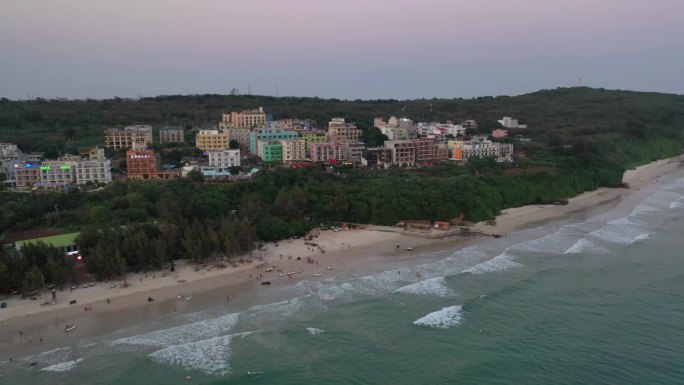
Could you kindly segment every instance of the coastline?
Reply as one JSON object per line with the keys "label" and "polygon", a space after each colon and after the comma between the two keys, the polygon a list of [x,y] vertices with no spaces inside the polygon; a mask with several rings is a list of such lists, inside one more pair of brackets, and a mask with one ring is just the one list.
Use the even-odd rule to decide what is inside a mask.
{"label": "coastline", "polygon": [[[457,235],[442,239],[417,238],[386,231],[395,229],[378,226],[367,226],[363,229],[317,232],[318,237],[311,240],[318,245],[311,250],[302,238],[289,242],[271,243],[263,254],[263,267],[257,268],[259,252],[252,253],[252,263],[238,264],[236,268],[203,268],[196,271],[193,265],[181,262],[174,273],[130,274],[127,280],[132,286],[110,288],[108,283],[102,282],[93,287],[58,292],[58,305],[40,306],[37,301],[12,299],[8,301],[9,307],[0,311],[0,360],[19,357],[63,346],[86,342],[90,338],[176,312],[192,312],[227,303],[237,307],[245,306],[245,298],[260,290],[296,283],[300,280],[324,279],[359,267],[379,265],[391,258],[418,255],[440,248],[461,246],[474,238],[471,233],[503,236],[511,232],[592,209],[633,195],[642,188],[659,181],[660,177],[677,170],[684,158],[680,156],[654,162],[626,172],[623,179],[631,188],[602,188],[570,198],[568,205],[533,205],[504,210],[496,219],[496,225],[475,224],[468,235]],[[75,332],[67,334],[63,331],[65,324],[79,325]],[[256,275],[261,273],[272,285],[262,286]],[[284,272],[295,272],[290,279],[287,275],[281,277],[278,269]],[[78,300],[76,305],[67,304],[72,299]],[[314,264],[306,261],[306,256],[313,258]],[[90,306],[94,310],[84,311],[85,306]],[[270,272],[264,271],[271,266],[276,267]],[[154,302],[147,302],[148,297],[154,298]],[[411,253],[403,248],[411,246]],[[399,243],[401,247],[397,249],[394,243]],[[193,296],[186,302],[185,296]],[[318,249],[319,244],[325,251]]]}

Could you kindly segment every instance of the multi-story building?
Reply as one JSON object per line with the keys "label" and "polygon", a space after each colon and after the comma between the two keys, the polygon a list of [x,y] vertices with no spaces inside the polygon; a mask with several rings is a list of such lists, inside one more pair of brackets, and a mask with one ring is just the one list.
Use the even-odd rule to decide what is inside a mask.
{"label": "multi-story building", "polygon": [[282,163],[283,157],[283,147],[281,142],[271,141],[261,141],[260,144],[260,151],[262,159],[266,164],[277,164]]}
{"label": "multi-story building", "polygon": [[45,161],[39,166],[40,174],[40,181],[36,186],[49,189],[62,189],[69,185],[74,185],[76,180],[75,175],[77,161],[72,157],[65,157],[58,160]]}
{"label": "multi-story building", "polygon": [[16,189],[22,191],[30,190],[32,188],[40,182],[40,165],[35,163],[24,163],[22,164],[17,164],[15,167],[15,177]]}
{"label": "multi-story building", "polygon": [[209,129],[205,129],[199,131],[196,135],[196,147],[203,151],[219,151],[224,150],[229,148],[229,144],[230,138],[228,132],[223,130]]}
{"label": "multi-story building", "polygon": [[306,141],[301,139],[294,139],[290,140],[286,140],[280,141],[282,148],[282,160],[284,164],[291,164],[295,162],[301,161],[306,159]]}
{"label": "multi-story building", "polygon": [[21,152],[18,148],[16,144],[12,143],[0,143],[0,159],[9,158],[14,158],[18,156]]}
{"label": "multi-story building", "polygon": [[455,143],[452,149],[452,160],[465,161],[472,157],[484,158],[485,157],[493,157],[497,158],[497,161],[508,161],[512,160],[513,149],[513,144],[507,143],[496,143],[481,137],[473,137],[470,141],[462,143]]}
{"label": "multi-story building", "polygon": [[151,150],[146,150],[136,151],[132,150],[127,152],[126,156],[127,166],[127,174],[129,179],[151,180],[156,179],[175,179],[179,177],[179,172],[175,171],[170,171],[160,172],[160,164],[159,155]]}
{"label": "multi-story building", "polygon": [[442,162],[448,160],[448,149],[445,143],[439,143],[429,139],[413,140],[415,148],[415,162],[419,164],[432,164]]}
{"label": "multi-story building", "polygon": [[523,125],[519,124],[518,119],[515,119],[509,116],[505,116],[500,120],[497,121],[503,126],[501,127],[512,129],[517,129],[515,128],[523,129],[527,128],[527,125]]}
{"label": "multi-story building", "polygon": [[128,126],[123,129],[112,128],[105,130],[105,145],[110,148],[115,149],[145,148],[153,143],[152,127],[148,125],[135,125],[131,126]]}
{"label": "multi-story building", "polygon": [[328,130],[327,141],[334,143],[357,142],[361,140],[362,130],[358,129],[354,123],[345,123],[344,118],[333,118],[328,125]]}
{"label": "multi-story building", "polygon": [[333,143],[327,142],[325,143],[312,143],[310,156],[312,161],[320,162],[335,161],[350,161],[356,164],[361,164],[362,154],[365,147],[362,142],[338,143]]}
{"label": "multi-story building", "polygon": [[229,128],[227,129],[229,136],[230,141],[237,141],[239,145],[241,151],[246,155],[250,148],[250,134],[251,130],[247,128]]}
{"label": "multi-story building", "polygon": [[391,149],[392,153],[392,162],[390,163],[401,165],[411,166],[415,164],[416,160],[416,148],[414,143],[410,140],[404,140],[398,141],[385,141],[385,147]]}
{"label": "multi-story building", "polygon": [[363,165],[371,167],[385,167],[392,163],[392,150],[388,148],[382,147],[378,147],[374,148],[368,148],[364,151],[363,160],[362,158]]}
{"label": "multi-story building", "polygon": [[151,179],[149,175],[159,173],[160,164],[159,155],[152,150],[146,150],[136,151],[132,150],[127,152],[126,158],[127,164],[127,174],[130,179]]}
{"label": "multi-story building", "polygon": [[326,142],[322,143],[312,143],[310,146],[310,157],[312,161],[320,162],[324,162],[329,161],[336,158],[334,144]]}
{"label": "multi-story building", "polygon": [[374,118],[374,126],[380,130],[382,134],[388,137],[388,140],[401,140],[416,139],[416,130],[412,120],[405,118],[398,118],[393,116],[386,122],[381,118]]}
{"label": "multi-story building", "polygon": [[160,129],[159,134],[159,142],[163,144],[164,143],[185,143],[184,133],[184,129],[181,127],[165,127]]}
{"label": "multi-story building", "polygon": [[223,129],[234,128],[251,128],[263,125],[265,125],[267,120],[266,115],[262,107],[257,108],[259,109],[247,110],[240,112],[232,112],[229,114],[224,113],[222,116],[222,120],[219,124],[219,128]]}
{"label": "multi-story building", "polygon": [[227,149],[229,150],[215,151],[208,151],[208,161],[209,165],[220,168],[239,167],[240,165],[240,150],[236,149]]}
{"label": "multi-story building", "polygon": [[75,171],[76,184],[99,183],[111,183],[112,179],[111,170],[111,161],[108,159],[94,159],[93,158],[86,160],[82,160],[77,163]]}
{"label": "multi-story building", "polygon": [[305,151],[310,154],[311,148],[311,144],[316,143],[322,143],[326,142],[326,137],[325,132],[321,131],[316,132],[307,132],[299,136],[305,141]]}
{"label": "multi-story building", "polygon": [[271,130],[263,129],[255,129],[250,132],[250,152],[259,155],[257,156],[262,156],[261,151],[260,153],[261,147],[260,142],[267,142],[287,140],[298,139],[298,133],[294,131]]}

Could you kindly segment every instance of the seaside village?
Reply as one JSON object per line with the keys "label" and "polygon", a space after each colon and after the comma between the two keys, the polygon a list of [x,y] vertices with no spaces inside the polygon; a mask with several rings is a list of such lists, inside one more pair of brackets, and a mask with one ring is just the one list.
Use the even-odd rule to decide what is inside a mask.
{"label": "seaside village", "polygon": [[[119,178],[142,180],[175,179],[187,177],[193,172],[199,173],[206,182],[225,183],[251,178],[265,167],[292,167],[297,168],[324,165],[332,171],[337,167],[415,167],[449,161],[464,162],[473,157],[493,157],[500,161],[512,161],[513,144],[505,141],[509,129],[526,128],[510,116],[499,120],[501,128],[494,129],[489,137],[467,135],[467,130],[478,128],[475,120],[466,120],[461,123],[414,123],[411,119],[391,117],[387,120],[376,118],[373,124],[388,138],[381,147],[366,147],[362,140],[362,129],[342,118],[332,118],[325,129],[318,128],[315,122],[305,119],[287,119],[275,120],[261,108],[239,112],[224,113],[217,127],[188,130],[180,127],[162,127],[157,132],[158,151],[151,148],[155,142],[154,128],[149,125],[133,125],[122,128],[109,128],[104,131],[103,146],[61,156],[56,159],[45,159],[44,153],[24,153],[14,143],[0,143],[0,172],[5,175],[4,185],[9,189],[20,192],[43,190],[67,191],[71,189],[103,186]],[[161,164],[160,151],[174,150],[168,144],[183,145],[194,134],[194,145],[203,155],[182,158],[180,165]]]}
{"label": "seaside village", "polygon": [[[473,157],[492,157],[501,162],[512,161],[515,146],[507,139],[508,129],[527,128],[516,119],[507,116],[498,121],[501,127],[493,130],[490,136],[469,136],[477,127],[475,120],[466,120],[459,124],[451,122],[416,123],[406,118],[375,118],[373,124],[388,138],[381,147],[366,147],[362,140],[362,129],[342,118],[332,118],[322,130],[313,121],[305,119],[287,119],[275,120],[261,108],[222,114],[222,118],[215,128],[187,129],[179,127],[164,127],[155,132],[151,125],[133,125],[121,128],[109,128],[104,131],[103,146],[61,156],[56,159],[45,159],[44,153],[25,153],[14,143],[0,143],[0,173],[5,174],[5,188],[18,192],[67,191],[74,189],[96,189],[111,183],[113,179],[128,179],[149,181],[199,177],[206,183],[229,183],[241,180],[248,180],[265,168],[278,167],[325,167],[330,173],[340,168],[357,168],[419,167],[449,161],[462,163]],[[194,137],[195,156],[182,157],[180,164],[161,164],[160,152],[173,150],[179,146],[191,147],[185,140]],[[406,230],[448,230],[453,223],[406,219],[396,225]],[[74,234],[39,239],[71,252],[75,252]],[[19,250],[22,243],[34,241],[38,239],[13,240],[13,246]]]}

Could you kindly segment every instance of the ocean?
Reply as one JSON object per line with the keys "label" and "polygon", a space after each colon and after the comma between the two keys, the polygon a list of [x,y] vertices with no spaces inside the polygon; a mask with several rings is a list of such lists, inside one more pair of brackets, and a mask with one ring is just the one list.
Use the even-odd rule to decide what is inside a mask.
{"label": "ocean", "polygon": [[351,272],[324,281],[300,282],[292,287],[261,291],[251,304],[227,304],[201,312],[171,316],[74,345],[0,364],[0,373],[8,384],[251,384],[684,384],[684,179],[680,173],[635,192],[627,198],[600,209],[537,225],[499,239],[481,239],[463,248],[392,261],[385,266]]}

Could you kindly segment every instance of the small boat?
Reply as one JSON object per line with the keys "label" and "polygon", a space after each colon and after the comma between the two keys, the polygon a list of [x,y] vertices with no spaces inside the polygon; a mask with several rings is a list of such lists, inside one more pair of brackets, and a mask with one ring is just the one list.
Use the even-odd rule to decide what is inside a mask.
{"label": "small boat", "polygon": [[187,301],[191,300],[192,298],[192,296],[186,296],[185,299]]}
{"label": "small boat", "polygon": [[270,272],[274,270],[274,267],[270,267],[265,270],[266,272]]}
{"label": "small boat", "polygon": [[408,251],[412,251],[412,247],[406,247],[405,250]]}
{"label": "small boat", "polygon": [[264,372],[262,371],[248,371],[247,374],[250,375],[257,375],[264,374]]}
{"label": "small boat", "polygon": [[328,270],[332,270],[336,267],[332,266],[328,266],[327,268]]}
{"label": "small boat", "polygon": [[67,333],[76,329],[77,326],[75,325],[66,325],[64,330],[65,332],[66,333]]}
{"label": "small boat", "polygon": [[319,277],[323,275],[322,273],[314,273],[313,276],[315,277]]}
{"label": "small boat", "polygon": [[288,274],[286,273],[280,273],[279,276],[282,277],[286,276]]}
{"label": "small boat", "polygon": [[270,281],[263,281],[262,280],[261,285],[269,285],[271,284]]}

